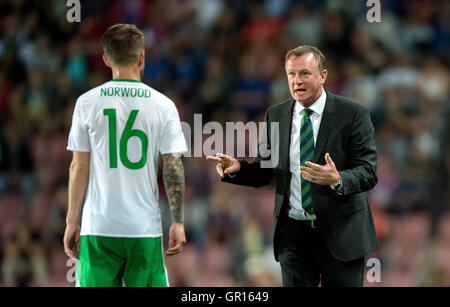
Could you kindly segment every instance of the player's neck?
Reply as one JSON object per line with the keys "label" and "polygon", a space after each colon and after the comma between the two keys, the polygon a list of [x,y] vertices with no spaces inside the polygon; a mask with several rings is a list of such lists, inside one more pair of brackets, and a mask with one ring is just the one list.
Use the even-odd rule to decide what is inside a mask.
{"label": "player's neck", "polygon": [[134,80],[141,81],[141,72],[138,68],[134,67],[116,67],[112,68],[112,75],[113,79],[129,79]]}

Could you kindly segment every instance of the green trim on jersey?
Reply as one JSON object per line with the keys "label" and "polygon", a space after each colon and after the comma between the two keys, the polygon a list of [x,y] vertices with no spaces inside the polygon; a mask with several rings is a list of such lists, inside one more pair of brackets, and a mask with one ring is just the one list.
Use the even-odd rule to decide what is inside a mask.
{"label": "green trim on jersey", "polygon": [[127,82],[133,82],[142,83],[142,81],[133,79],[113,79],[111,80],[109,81]]}
{"label": "green trim on jersey", "polygon": [[153,238],[130,238],[97,236],[90,235],[86,236],[80,236],[80,244],[79,259],[76,270],[76,286],[83,287],[120,287],[123,283],[127,286],[142,287],[168,287],[168,280],[164,260],[161,237]]}

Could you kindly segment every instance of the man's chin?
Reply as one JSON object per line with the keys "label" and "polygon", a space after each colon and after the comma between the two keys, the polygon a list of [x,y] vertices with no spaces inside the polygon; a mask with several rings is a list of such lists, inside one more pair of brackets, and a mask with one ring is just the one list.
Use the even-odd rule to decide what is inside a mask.
{"label": "man's chin", "polygon": [[311,97],[305,93],[301,94],[297,94],[297,92],[294,96],[295,100],[299,102],[306,102],[311,99]]}

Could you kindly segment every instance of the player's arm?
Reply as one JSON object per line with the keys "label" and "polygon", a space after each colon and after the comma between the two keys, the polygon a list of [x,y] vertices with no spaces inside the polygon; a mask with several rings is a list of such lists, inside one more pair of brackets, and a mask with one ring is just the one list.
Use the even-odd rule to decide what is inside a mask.
{"label": "player's arm", "polygon": [[184,217],[183,208],[185,184],[184,175],[184,168],[179,154],[170,153],[162,155],[163,161],[163,178],[167,196],[170,206],[173,222],[169,232],[169,247],[166,253],[169,256],[174,255],[180,252],[186,242],[184,226]]}
{"label": "player's arm", "polygon": [[68,200],[68,209],[66,219],[66,228],[64,238],[64,247],[67,255],[72,258],[77,258],[79,249],[80,233],[80,228],[79,223],[84,199],[87,189],[89,181],[90,156],[90,152],[81,152],[73,151],[73,158],[70,166],[69,175]]}

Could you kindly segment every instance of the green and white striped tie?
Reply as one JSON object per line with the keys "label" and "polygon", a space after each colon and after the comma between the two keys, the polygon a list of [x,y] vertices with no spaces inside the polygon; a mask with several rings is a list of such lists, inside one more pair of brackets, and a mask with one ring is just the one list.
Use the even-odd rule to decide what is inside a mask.
{"label": "green and white striped tie", "polygon": [[[301,122],[300,133],[300,165],[305,166],[305,161],[311,161],[314,155],[314,138],[313,134],[312,123],[310,117],[313,111],[309,109],[305,109],[301,112],[303,117]],[[310,182],[306,180],[300,176],[301,182],[301,188],[302,208],[308,213],[312,215],[314,211],[312,203]]]}

